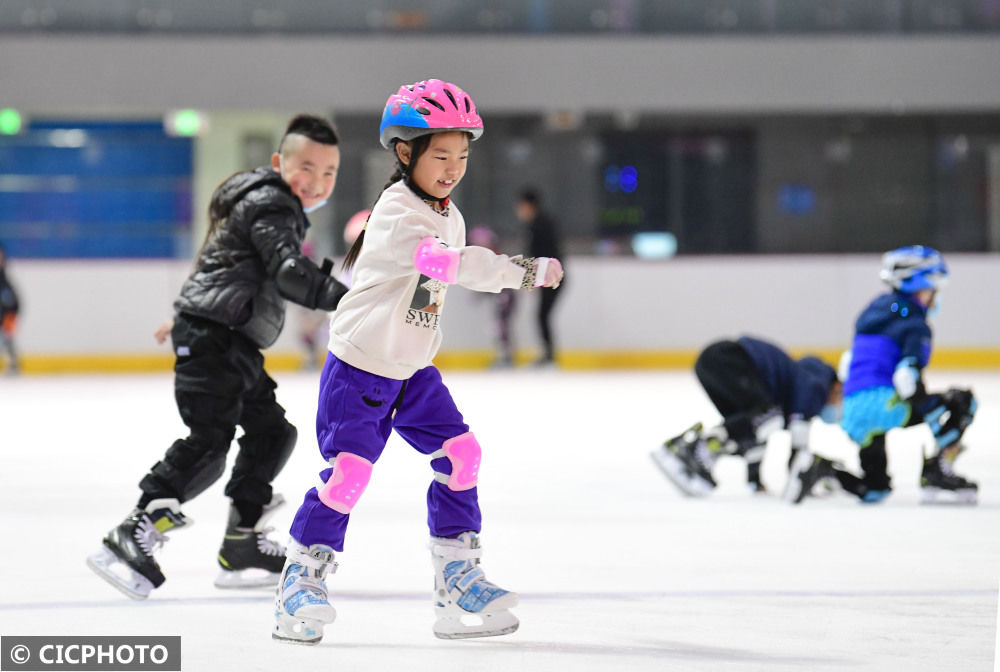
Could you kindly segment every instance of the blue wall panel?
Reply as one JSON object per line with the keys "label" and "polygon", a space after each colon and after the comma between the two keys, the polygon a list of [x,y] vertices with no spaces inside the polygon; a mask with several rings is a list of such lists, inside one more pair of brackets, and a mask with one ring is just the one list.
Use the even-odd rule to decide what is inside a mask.
{"label": "blue wall panel", "polygon": [[166,136],[160,122],[108,122],[52,120],[34,123],[20,136],[0,136],[0,237],[11,256],[50,258],[128,258],[171,257],[186,253],[186,245],[176,245],[190,230],[192,218],[191,187],[193,167],[193,140]]}

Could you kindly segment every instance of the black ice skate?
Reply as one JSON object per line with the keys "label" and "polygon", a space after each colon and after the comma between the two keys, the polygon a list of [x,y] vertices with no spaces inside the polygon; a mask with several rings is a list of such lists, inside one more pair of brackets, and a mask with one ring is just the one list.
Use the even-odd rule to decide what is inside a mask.
{"label": "black ice skate", "polygon": [[925,460],[921,476],[921,503],[930,504],[943,503],[976,504],[978,499],[978,485],[955,473],[952,468],[952,460],[942,453]]}
{"label": "black ice skate", "polygon": [[87,558],[87,565],[103,579],[132,599],[140,600],[147,598],[150,592],[164,583],[165,577],[152,554],[169,539],[164,532],[180,527],[189,526],[194,523],[180,512],[178,499],[157,499],[149,503],[145,509],[136,508],[124,521],[105,536],[102,549]]}
{"label": "black ice skate", "polygon": [[273,587],[277,584],[284,566],[286,549],[280,544],[270,540],[266,535],[275,528],[265,526],[267,521],[279,507],[284,504],[284,498],[279,494],[275,494],[269,504],[264,507],[261,517],[252,528],[238,527],[239,514],[235,507],[231,506],[226,532],[218,554],[218,560],[221,570],[214,583],[216,587],[225,589],[234,588]]}
{"label": "black ice skate", "polygon": [[686,496],[703,497],[709,495],[717,485],[710,473],[722,444],[716,439],[702,436],[702,423],[697,423],[680,435],[668,440],[650,455],[654,461],[672,483],[678,487]]}
{"label": "black ice skate", "polygon": [[822,481],[828,483],[835,479],[834,463],[830,460],[818,456],[805,449],[800,449],[790,467],[788,480],[784,494],[784,499],[795,504],[801,503],[806,497],[811,495],[815,486]]}

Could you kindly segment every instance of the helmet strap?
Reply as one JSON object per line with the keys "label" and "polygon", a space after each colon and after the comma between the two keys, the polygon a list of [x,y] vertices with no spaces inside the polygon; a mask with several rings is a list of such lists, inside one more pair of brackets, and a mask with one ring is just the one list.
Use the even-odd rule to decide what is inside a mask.
{"label": "helmet strap", "polygon": [[403,180],[407,187],[423,200],[437,202],[443,206],[447,206],[449,201],[450,196],[440,197],[436,197],[431,195],[426,192],[415,183],[408,171],[404,171],[403,176]]}

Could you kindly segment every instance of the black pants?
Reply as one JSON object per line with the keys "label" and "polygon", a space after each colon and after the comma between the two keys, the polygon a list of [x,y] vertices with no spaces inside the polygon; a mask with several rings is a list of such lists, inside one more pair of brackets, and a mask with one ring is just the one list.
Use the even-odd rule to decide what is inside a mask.
{"label": "black pants", "polygon": [[256,345],[237,332],[217,323],[185,315],[178,315],[171,334],[175,353],[175,396],[180,416],[191,432],[187,438],[177,440],[139,483],[143,492],[140,507],[157,498],[175,498],[183,502],[196,496],[221,477],[225,469],[226,456],[238,424],[245,430],[225,494],[240,508],[259,511],[272,497],[271,482],[287,461],[295,442],[296,430],[285,418],[285,412],[275,399],[276,385],[263,369],[264,358]]}
{"label": "black pants", "polygon": [[565,284],[561,283],[559,288],[554,289],[548,288],[540,288],[541,293],[537,316],[537,320],[541,337],[543,342],[544,352],[543,358],[547,360],[554,360],[555,352],[555,344],[551,326],[551,314],[557,300]]}
{"label": "black pants", "polygon": [[695,364],[695,373],[705,391],[724,419],[724,426],[730,438],[737,443],[739,448],[744,450],[756,442],[754,420],[775,405],[759,371],[747,353],[738,343],[726,340],[711,344],[701,352]]}

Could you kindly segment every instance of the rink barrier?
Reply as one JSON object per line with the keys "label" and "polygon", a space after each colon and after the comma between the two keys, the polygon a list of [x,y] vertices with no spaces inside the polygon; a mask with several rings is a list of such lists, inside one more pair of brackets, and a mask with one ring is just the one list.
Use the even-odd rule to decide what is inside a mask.
{"label": "rink barrier", "polygon": [[[700,351],[694,350],[634,351],[630,350],[567,350],[558,352],[556,358],[559,369],[574,370],[629,369],[692,369]],[[950,348],[935,350],[930,363],[931,368],[950,369],[1000,369],[1000,348]],[[435,364],[441,369],[466,369],[470,370],[488,368],[496,356],[492,351],[442,351],[435,359]],[[807,354],[817,356],[836,368],[843,350],[827,348],[790,348],[788,352],[797,358]],[[516,366],[528,366],[540,356],[540,352],[526,350],[516,352],[514,360]]]}
{"label": "rink barrier", "polygon": [[[123,354],[88,354],[34,354],[21,356],[22,374],[121,373],[147,373],[171,371],[174,363],[173,355]],[[616,351],[565,350],[557,353],[557,366],[563,370],[626,370],[630,369],[659,370],[692,369],[698,354],[696,350]],[[940,369],[1000,369],[1000,348],[949,348],[934,351],[930,367]],[[447,350],[440,352],[433,362],[443,370],[488,370],[496,355],[490,350]],[[265,366],[272,371],[293,371],[305,369],[306,359],[300,352],[265,351]],[[836,367],[841,351],[828,348],[791,348],[792,356],[814,354]],[[539,357],[539,351],[523,350],[515,354],[516,367],[527,367]],[[5,370],[0,360],[0,374]]]}

